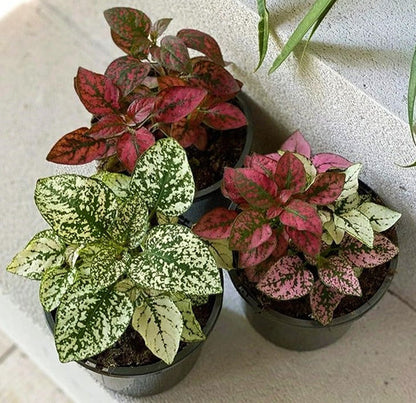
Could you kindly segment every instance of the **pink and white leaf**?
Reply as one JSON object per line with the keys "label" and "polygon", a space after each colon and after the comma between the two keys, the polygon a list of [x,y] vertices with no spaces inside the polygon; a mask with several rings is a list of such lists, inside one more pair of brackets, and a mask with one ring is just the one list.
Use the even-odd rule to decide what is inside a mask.
{"label": "pink and white leaf", "polygon": [[280,150],[294,152],[302,155],[308,158],[312,157],[311,156],[311,148],[309,144],[300,132],[301,131],[296,131],[284,142],[280,148]]}
{"label": "pink and white leaf", "polygon": [[281,157],[277,163],[274,179],[277,185],[280,190],[287,189],[291,190],[295,193],[299,192],[305,188],[307,180],[306,175],[305,169],[302,163],[295,155],[290,152],[285,152]]}
{"label": "pink and white leaf", "polygon": [[204,215],[200,219],[195,225],[192,230],[195,234],[203,238],[208,239],[224,239],[229,237],[231,232],[231,228],[234,221],[238,214],[236,211],[227,209],[224,207],[217,207]]}
{"label": "pink and white leaf", "polygon": [[330,153],[322,153],[316,155],[312,157],[312,162],[316,168],[318,173],[322,173],[327,171],[331,169],[339,169],[343,170],[351,166],[353,164],[346,159],[338,155]]}
{"label": "pink and white leaf", "polygon": [[310,302],[313,318],[326,327],[332,320],[334,312],[344,296],[340,293],[326,286],[319,280],[317,280],[314,285],[310,293]]}
{"label": "pink and white leaf", "polygon": [[314,233],[320,236],[322,233],[322,223],[318,213],[316,209],[311,205],[301,200],[297,199],[293,199],[285,206],[283,211],[280,215],[280,221],[286,226],[294,228],[300,231],[306,231]]}
{"label": "pink and white leaf", "polygon": [[318,205],[327,205],[334,202],[340,195],[343,190],[345,179],[345,174],[337,172],[326,172],[317,175],[313,183],[303,195],[302,193],[302,199],[310,203]]}

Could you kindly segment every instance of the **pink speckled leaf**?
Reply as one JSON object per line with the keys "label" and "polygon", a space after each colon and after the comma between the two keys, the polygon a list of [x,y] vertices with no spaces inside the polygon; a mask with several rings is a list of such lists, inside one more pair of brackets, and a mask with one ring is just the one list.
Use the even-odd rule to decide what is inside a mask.
{"label": "pink speckled leaf", "polygon": [[224,239],[229,237],[231,232],[231,228],[234,221],[238,214],[235,210],[229,210],[224,207],[219,207],[210,211],[200,218],[200,219],[195,225],[192,230],[195,234],[203,238],[208,239]]}
{"label": "pink speckled leaf", "polygon": [[356,276],[353,267],[346,259],[339,256],[332,256],[327,260],[327,264],[319,268],[319,276],[321,280],[326,286],[331,288],[342,294],[346,295],[361,296],[362,293],[358,278]]}
{"label": "pink speckled leaf", "polygon": [[286,152],[279,160],[276,167],[276,171],[274,177],[275,181],[277,185],[280,190],[286,189],[290,189],[295,193],[299,192],[306,186],[307,178],[305,169],[302,163],[295,155],[290,152]]}
{"label": "pink speckled leaf", "polygon": [[312,157],[311,156],[311,148],[309,144],[300,132],[301,131],[296,131],[286,140],[280,148],[281,150],[293,152],[300,154],[308,158]]}
{"label": "pink speckled leaf", "polygon": [[202,53],[208,57],[214,62],[218,64],[223,66],[225,65],[220,48],[218,44],[214,38],[207,34],[203,32],[193,29],[181,29],[177,34],[178,37],[182,39],[185,43],[187,47],[198,51]]}
{"label": "pink speckled leaf", "polygon": [[319,254],[321,246],[321,236],[310,232],[304,231],[300,231],[286,226],[285,230],[287,234],[297,248],[306,254],[313,256]]}
{"label": "pink speckled leaf", "polygon": [[81,101],[88,111],[93,114],[99,116],[107,114],[117,113],[120,108],[119,102],[121,95],[119,88],[108,77],[101,75],[80,67],[75,78],[75,89]]}
{"label": "pink speckled leaf", "polygon": [[337,172],[326,172],[317,175],[313,183],[303,195],[302,193],[302,199],[310,203],[318,205],[326,205],[334,202],[339,196],[343,190],[343,188],[345,181],[345,174]]}
{"label": "pink speckled leaf", "polygon": [[155,105],[155,119],[160,122],[169,123],[177,122],[195,110],[204,98],[206,94],[205,90],[201,88],[186,87],[181,86],[177,87],[170,87],[162,91]]}
{"label": "pink speckled leaf", "polygon": [[235,177],[236,169],[225,167],[224,170],[223,180],[221,186],[221,188],[223,195],[239,205],[246,203],[245,200],[238,189],[235,184]]}
{"label": "pink speckled leaf", "polygon": [[314,285],[310,293],[310,303],[312,310],[313,318],[325,326],[329,324],[332,320],[334,311],[341,301],[343,297],[343,295],[327,287],[319,280],[317,280]]}
{"label": "pink speckled leaf", "polygon": [[314,282],[313,274],[308,270],[304,268],[304,262],[297,256],[284,256],[273,265],[262,278],[257,285],[257,288],[266,295],[277,300],[289,300],[299,298],[309,293],[313,286]]}
{"label": "pink speckled leaf", "polygon": [[221,103],[205,111],[203,122],[208,126],[214,129],[221,130],[226,130],[238,128],[247,125],[247,121],[245,116],[241,109],[229,103]]}
{"label": "pink speckled leaf", "polygon": [[183,40],[175,36],[168,35],[164,37],[161,42],[160,51],[160,61],[163,66],[168,69],[180,72],[192,73],[192,66],[188,50]]}
{"label": "pink speckled leaf", "polygon": [[97,122],[93,124],[87,133],[87,135],[95,139],[102,139],[119,136],[127,129],[126,125],[122,118],[119,115],[112,114],[104,116]]}
{"label": "pink speckled leaf", "polygon": [[314,233],[320,235],[322,234],[322,223],[316,209],[311,205],[301,200],[293,199],[284,207],[284,211],[280,215],[280,221],[285,225],[296,229],[302,231],[306,231]]}
{"label": "pink speckled leaf", "polygon": [[316,168],[318,173],[326,172],[331,169],[345,169],[351,166],[353,164],[341,156],[335,154],[329,153],[322,153],[315,155],[312,159],[312,163]]}
{"label": "pink speckled leaf", "polygon": [[127,115],[136,123],[140,123],[144,121],[152,113],[155,103],[156,98],[152,97],[144,97],[135,100],[130,104],[127,110]]}
{"label": "pink speckled leaf", "polygon": [[244,210],[236,217],[232,226],[229,240],[231,249],[242,251],[252,249],[257,247],[268,240],[272,235],[272,229],[264,216],[261,212],[253,210]]}
{"label": "pink speckled leaf", "polygon": [[267,241],[255,248],[239,252],[239,267],[243,267],[243,268],[257,265],[263,262],[271,256],[274,252],[277,246],[278,246],[276,236],[273,234]]}
{"label": "pink speckled leaf", "polygon": [[282,157],[277,153],[263,155],[254,153],[245,157],[244,166],[249,168],[253,168],[262,173],[269,175],[274,175],[276,171],[277,161]]}
{"label": "pink speckled leaf", "polygon": [[378,266],[391,260],[399,251],[396,245],[395,245],[385,236],[381,234],[374,234],[373,248],[371,249],[366,246],[353,237],[346,235],[341,245],[343,255],[356,266],[362,268],[370,268]]}

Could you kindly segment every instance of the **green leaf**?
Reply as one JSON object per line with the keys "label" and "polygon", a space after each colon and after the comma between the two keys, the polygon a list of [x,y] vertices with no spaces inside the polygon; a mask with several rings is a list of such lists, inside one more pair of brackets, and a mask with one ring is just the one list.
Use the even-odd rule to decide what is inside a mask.
{"label": "green leaf", "polygon": [[53,310],[59,306],[61,299],[64,295],[69,287],[73,284],[75,277],[75,271],[73,268],[63,267],[48,267],[43,273],[39,291],[39,295],[40,301],[44,309],[49,312]]}
{"label": "green leaf", "polygon": [[344,236],[345,232],[344,230],[335,226],[334,219],[323,224],[324,229],[326,230],[332,239],[333,240],[334,240],[337,245],[340,244]]}
{"label": "green leaf", "polygon": [[[411,67],[410,74],[408,89],[408,118],[411,134],[414,142],[416,145],[416,134],[414,128],[414,109],[416,94],[416,47],[413,55]],[[412,165],[416,165],[416,161],[415,163]]]}
{"label": "green leaf", "polygon": [[151,350],[153,354],[160,358],[169,365],[173,362],[178,350],[183,327],[183,321],[181,313],[172,300],[168,296],[160,295],[146,298],[145,303],[135,309],[132,321],[133,328],[140,333],[144,340],[147,347]]}
{"label": "green leaf", "polygon": [[191,301],[192,306],[199,306],[205,304],[209,301],[209,296],[207,295],[189,295],[189,293],[186,297]]}
{"label": "green leaf", "polygon": [[256,70],[258,70],[262,64],[267,53],[269,36],[269,13],[266,6],[266,0],[257,0],[257,5],[258,13],[260,17],[260,20],[258,24],[258,32],[259,54],[259,61]]}
{"label": "green leaf", "polygon": [[35,280],[41,280],[43,271],[50,267],[59,267],[65,263],[65,246],[58,236],[51,230],[44,230],[34,236],[23,250],[16,255],[6,269],[7,271]]}
{"label": "green leaf", "polygon": [[158,224],[162,225],[165,224],[177,224],[179,219],[175,216],[171,217],[169,217],[159,212],[157,212],[156,215]]}
{"label": "green leaf", "polygon": [[366,245],[371,248],[373,247],[374,235],[373,229],[371,225],[370,220],[363,214],[357,210],[352,210],[339,216],[334,213],[334,223],[336,228],[343,230]]}
{"label": "green leaf", "polygon": [[395,224],[401,216],[401,214],[390,209],[384,206],[375,203],[369,202],[365,202],[357,209],[368,218],[374,231],[381,232],[386,230]]}
{"label": "green leaf", "polygon": [[345,175],[345,181],[342,193],[338,198],[337,201],[351,196],[358,191],[359,184],[358,181],[359,174],[363,164],[358,163],[353,165],[352,165],[344,171]]}
{"label": "green leaf", "polygon": [[133,304],[126,293],[116,291],[111,288],[101,290],[97,292],[91,289],[89,285],[79,287],[73,287],[66,293],[59,306],[56,319],[55,336],[56,346],[61,362],[78,361],[95,355],[103,351],[115,343],[125,331],[130,322],[133,312]]}
{"label": "green leaf", "polygon": [[233,256],[232,251],[229,247],[228,243],[228,239],[221,239],[217,240],[212,240],[206,241],[207,244],[211,253],[214,258],[216,263],[219,268],[230,270],[234,268],[233,265]]}
{"label": "green leaf", "polygon": [[38,180],[35,192],[35,202],[41,214],[61,239],[70,244],[90,242],[98,240],[106,236],[108,228],[115,216],[118,205],[116,196],[108,187],[98,180],[76,175],[65,174]]}
{"label": "green leaf", "polygon": [[131,185],[131,191],[136,192],[146,203],[151,211],[157,211],[169,216],[177,216],[187,211],[192,204],[194,196],[195,188],[194,182],[191,170],[184,150],[174,138],[166,138],[158,141],[155,145],[151,147],[139,158],[132,176]]}
{"label": "green leaf", "polygon": [[171,292],[182,292],[188,294],[206,295],[218,293],[222,291],[220,276],[214,259],[205,243],[192,233],[190,229],[180,225],[166,224],[152,228],[143,246],[144,251],[138,256],[132,260],[129,271],[130,277],[142,287]]}
{"label": "green leaf", "polygon": [[183,322],[183,327],[181,336],[181,340],[185,342],[197,342],[202,341],[206,339],[206,337],[202,330],[200,325],[193,312],[192,308],[192,304],[190,300],[185,298],[177,298],[173,297],[173,300],[176,306],[179,310],[182,316]]}
{"label": "green leaf", "polygon": [[287,42],[284,46],[281,52],[275,60],[269,72],[270,73],[274,72],[283,62],[298,44],[313,25],[318,22],[319,26],[321,16],[326,14],[329,10],[328,8],[334,4],[334,0],[316,0],[306,15],[300,23],[292,34]]}
{"label": "green leaf", "polygon": [[118,197],[122,198],[126,198],[129,196],[130,176],[124,175],[126,174],[107,172],[109,171],[100,171],[91,177],[95,178],[101,181],[113,191]]}

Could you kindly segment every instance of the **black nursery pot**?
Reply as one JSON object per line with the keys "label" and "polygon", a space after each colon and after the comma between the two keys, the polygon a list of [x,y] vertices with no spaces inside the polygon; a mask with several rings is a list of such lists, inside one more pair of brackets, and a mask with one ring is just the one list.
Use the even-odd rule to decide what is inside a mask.
{"label": "black nursery pot", "polygon": [[[91,375],[106,387],[111,390],[128,395],[138,397],[152,395],[160,393],[172,387],[181,381],[190,371],[196,362],[200,354],[204,342],[189,343],[177,354],[173,364],[167,365],[162,360],[152,364],[132,367],[97,368],[95,363],[88,359],[77,362],[90,371]],[[210,297],[214,298],[213,307],[210,315],[206,324],[202,329],[207,337],[214,327],[222,308],[223,294],[218,294]],[[55,324],[53,316],[49,312],[45,312],[46,319],[51,330],[53,331]]]}
{"label": "black nursery pot", "polygon": [[[207,212],[217,207],[228,207],[231,201],[223,196],[221,190],[221,184],[222,180],[220,180],[208,187],[197,191],[195,194],[194,200],[192,206],[182,215],[183,221],[189,225],[195,223]],[[243,150],[234,168],[238,168],[243,165],[245,157],[249,154],[253,139],[253,131],[251,114],[247,102],[248,97],[241,92],[237,97],[238,104],[246,117],[247,121],[245,142]]]}
{"label": "black nursery pot", "polygon": [[[281,347],[292,350],[305,351],[318,349],[334,343],[344,335],[352,325],[379,302],[388,289],[393,279],[398,260],[397,256],[387,263],[388,273],[379,288],[371,298],[357,309],[345,315],[333,319],[329,325],[324,326],[314,320],[302,319],[295,318],[281,313],[275,310],[267,309],[262,306],[256,297],[252,289],[247,288],[241,280],[237,270],[231,270],[229,274],[234,286],[244,301],[244,308],[247,319],[257,332],[261,334],[264,338]],[[375,194],[368,186],[360,181],[360,193]],[[397,241],[397,233],[394,234],[395,241]]]}

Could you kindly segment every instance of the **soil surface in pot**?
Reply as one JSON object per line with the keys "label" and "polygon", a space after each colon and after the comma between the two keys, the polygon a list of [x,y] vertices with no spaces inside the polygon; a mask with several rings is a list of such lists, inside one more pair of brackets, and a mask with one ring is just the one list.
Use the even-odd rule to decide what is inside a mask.
{"label": "soil surface in pot", "polygon": [[[151,352],[146,346],[143,339],[137,331],[136,332],[130,324],[126,331],[119,340],[113,346],[97,355],[89,359],[96,363],[98,369],[114,367],[124,367],[145,365],[154,363],[160,361],[160,359],[151,353]],[[214,303],[215,297],[211,296],[206,304],[198,306],[194,306],[193,309],[195,315],[202,328],[205,326],[212,311]],[[181,341],[179,351],[185,347],[188,344]]]}

